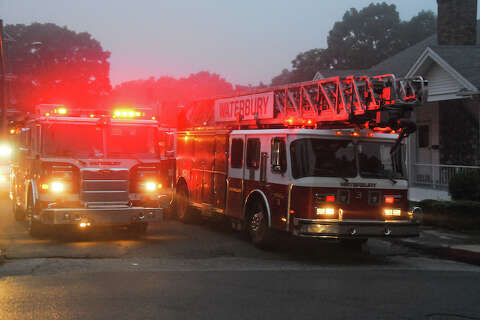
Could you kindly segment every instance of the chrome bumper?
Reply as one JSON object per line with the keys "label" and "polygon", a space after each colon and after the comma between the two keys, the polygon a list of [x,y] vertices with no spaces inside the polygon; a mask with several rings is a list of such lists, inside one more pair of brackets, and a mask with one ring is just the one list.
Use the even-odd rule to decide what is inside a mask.
{"label": "chrome bumper", "polygon": [[419,224],[409,221],[400,221],[390,220],[386,221],[372,220],[318,220],[300,219],[296,218],[294,221],[294,229],[293,234],[302,237],[340,239],[349,239],[379,237],[387,238],[394,237],[415,237],[419,235]]}
{"label": "chrome bumper", "polygon": [[139,222],[158,222],[163,221],[163,208],[126,207],[97,207],[95,208],[49,208],[42,211],[39,217],[42,223],[50,225],[54,225],[77,224],[81,222],[89,222],[93,226],[119,226]]}

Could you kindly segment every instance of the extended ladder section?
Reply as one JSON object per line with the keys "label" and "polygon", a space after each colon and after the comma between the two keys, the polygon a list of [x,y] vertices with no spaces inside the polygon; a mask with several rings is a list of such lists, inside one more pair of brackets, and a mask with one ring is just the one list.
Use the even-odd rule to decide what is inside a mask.
{"label": "extended ladder section", "polygon": [[341,126],[364,127],[388,127],[394,129],[402,129],[401,120],[408,118],[413,108],[425,102],[427,98],[427,81],[420,77],[405,79],[397,79],[393,74],[370,77],[366,76],[349,76],[344,78],[336,77],[264,89],[238,95],[197,101],[192,104],[187,115],[188,122],[194,127],[202,126],[255,128],[296,127],[324,128]]}

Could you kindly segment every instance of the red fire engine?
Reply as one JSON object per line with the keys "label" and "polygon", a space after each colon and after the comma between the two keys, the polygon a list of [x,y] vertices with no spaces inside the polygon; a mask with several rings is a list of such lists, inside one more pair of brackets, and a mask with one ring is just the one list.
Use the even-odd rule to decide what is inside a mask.
{"label": "red fire engine", "polygon": [[145,112],[131,109],[120,109],[109,115],[97,110],[70,110],[60,105],[41,105],[36,107],[36,115],[21,129],[19,148],[15,155],[12,166],[11,183],[11,196],[16,220],[28,219],[31,236],[42,236],[52,231],[54,226],[64,227],[68,225],[83,228],[102,226],[124,226],[138,233],[145,232],[149,221],[162,221],[164,210],[173,197],[174,168],[174,137],[171,130],[159,127],[158,122],[150,117],[145,119]]}
{"label": "red fire engine", "polygon": [[185,114],[188,129],[179,131],[177,138],[177,156],[176,205],[180,220],[188,220],[193,214],[220,215],[230,218],[234,228],[248,232],[254,244],[261,246],[272,243],[274,230],[287,232],[297,236],[335,239],[361,242],[371,237],[406,237],[418,235],[418,225],[408,207],[407,192],[408,188],[402,139],[415,130],[415,125],[408,121],[411,110],[426,99],[426,82],[422,78],[408,79],[396,79],[392,74],[373,77],[340,77],[264,89],[249,93],[195,102]]}

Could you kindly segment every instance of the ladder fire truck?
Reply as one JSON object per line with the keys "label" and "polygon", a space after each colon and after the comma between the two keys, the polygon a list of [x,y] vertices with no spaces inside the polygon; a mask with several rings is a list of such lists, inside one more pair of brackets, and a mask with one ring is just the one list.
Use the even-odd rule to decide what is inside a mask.
{"label": "ladder fire truck", "polygon": [[164,212],[173,196],[174,168],[174,137],[171,130],[159,127],[158,122],[151,117],[145,118],[145,112],[126,108],[117,110],[112,114],[94,110],[70,110],[60,105],[38,105],[34,117],[27,121],[19,136],[19,147],[15,154],[12,166],[10,195],[12,200],[14,213],[17,220],[27,219],[30,233],[34,237],[47,235],[59,227],[64,229],[68,226],[81,229],[109,226],[125,227],[138,234],[145,232],[149,222],[162,221]]}
{"label": "ladder fire truck", "polygon": [[263,89],[248,93],[197,101],[185,112],[185,129],[180,130],[177,137],[176,202],[178,218],[184,221],[199,213],[206,216],[219,215],[229,218],[234,228],[247,231],[255,245],[262,246],[273,243],[275,231],[284,231],[296,236],[343,240],[352,243],[361,243],[370,237],[403,237],[418,236],[418,224],[413,213],[408,211],[407,184],[403,139],[415,130],[415,125],[408,120],[411,111],[427,99],[427,82],[421,78],[397,79],[392,75],[338,77]]}

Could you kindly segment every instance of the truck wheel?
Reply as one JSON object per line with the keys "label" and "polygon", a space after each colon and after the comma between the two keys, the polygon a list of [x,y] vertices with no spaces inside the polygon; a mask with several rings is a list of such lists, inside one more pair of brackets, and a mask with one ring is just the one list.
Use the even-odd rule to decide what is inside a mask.
{"label": "truck wheel", "polygon": [[28,231],[31,236],[35,238],[43,238],[47,236],[48,234],[47,226],[33,217],[36,212],[37,209],[32,202],[33,201],[28,201],[27,206],[26,216],[28,217]]}
{"label": "truck wheel", "polygon": [[274,237],[273,230],[268,227],[268,221],[267,212],[263,201],[256,200],[253,204],[249,209],[248,216],[248,221],[247,230],[249,234],[251,240],[254,245],[260,248],[266,248],[270,247],[273,243]]}
{"label": "truck wheel", "polygon": [[48,235],[47,226],[42,223],[41,222],[36,220],[31,217],[30,216],[28,230],[30,235],[35,238],[43,238],[47,236]]}
{"label": "truck wheel", "polygon": [[339,242],[344,249],[357,252],[361,252],[363,248],[363,245],[367,243],[368,239],[344,239]]}
{"label": "truck wheel", "polygon": [[18,221],[24,221],[25,219],[25,214],[24,210],[22,210],[19,206],[18,207],[16,203],[16,199],[14,196],[14,198],[12,201],[12,208],[14,215],[15,220]]}
{"label": "truck wheel", "polygon": [[176,206],[177,216],[179,220],[185,223],[187,223],[191,221],[191,209],[189,204],[189,200],[187,191],[185,187],[181,187],[178,191],[176,197]]}
{"label": "truck wheel", "polygon": [[135,237],[139,237],[145,235],[148,227],[148,223],[144,222],[137,222],[139,223],[130,224],[132,225],[128,226],[128,231],[130,234],[131,235]]}

